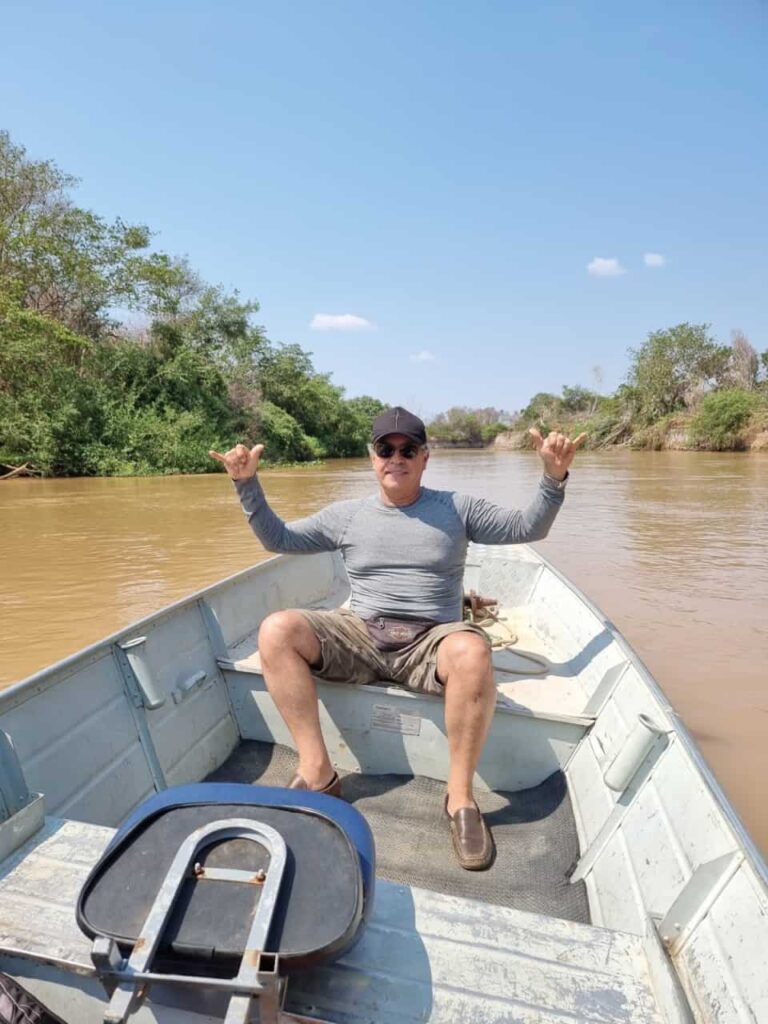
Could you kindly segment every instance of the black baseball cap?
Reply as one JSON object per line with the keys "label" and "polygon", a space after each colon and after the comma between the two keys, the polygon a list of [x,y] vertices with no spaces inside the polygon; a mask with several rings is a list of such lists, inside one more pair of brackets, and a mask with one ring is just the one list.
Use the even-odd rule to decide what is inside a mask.
{"label": "black baseball cap", "polygon": [[371,439],[373,443],[390,434],[400,434],[421,445],[426,445],[427,441],[425,425],[421,419],[402,407],[397,406],[383,412],[374,420]]}

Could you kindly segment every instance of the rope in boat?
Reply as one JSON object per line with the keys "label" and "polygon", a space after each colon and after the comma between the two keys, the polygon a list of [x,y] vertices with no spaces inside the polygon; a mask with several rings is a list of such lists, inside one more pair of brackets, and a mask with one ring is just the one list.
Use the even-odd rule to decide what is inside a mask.
{"label": "rope in boat", "polygon": [[[493,599],[482,598],[471,590],[465,599],[469,621],[483,629],[489,637],[493,650],[512,650],[516,657],[537,667],[526,669],[506,668],[495,666],[494,671],[512,675],[537,676],[546,675],[550,667],[548,660],[534,654],[515,650],[515,645],[519,642],[519,638],[508,625],[505,617],[500,616],[497,602]],[[494,624],[500,626],[508,635],[506,639],[494,636],[491,629]]]}

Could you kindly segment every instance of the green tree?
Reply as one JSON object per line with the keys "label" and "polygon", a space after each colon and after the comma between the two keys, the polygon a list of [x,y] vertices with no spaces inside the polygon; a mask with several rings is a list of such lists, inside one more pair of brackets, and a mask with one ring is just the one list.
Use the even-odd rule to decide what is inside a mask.
{"label": "green tree", "polygon": [[112,324],[108,311],[112,306],[138,306],[179,272],[163,255],[138,255],[148,248],[151,234],[144,225],[129,225],[118,219],[110,224],[90,211],[77,207],[67,194],[77,183],[76,179],[60,171],[53,162],[29,160],[23,147],[14,145],[7,132],[0,132],[0,287],[23,307],[51,317],[79,334],[98,339]]}
{"label": "green tree", "polygon": [[260,307],[255,301],[242,301],[237,293],[227,293],[220,287],[187,281],[180,284],[185,293],[182,306],[171,315],[156,316],[151,329],[154,336],[163,340],[169,350],[183,344],[198,351],[226,371],[229,376],[235,377],[243,371],[252,370],[256,361],[270,349],[262,328],[252,324],[252,316]]}
{"label": "green tree", "polygon": [[355,416],[360,418],[363,423],[367,438],[369,438],[374,419],[387,409],[386,404],[371,396],[364,395],[347,400],[346,404]]}
{"label": "green tree", "polygon": [[632,360],[627,382],[634,389],[639,401],[638,415],[643,422],[648,423],[694,404],[708,388],[721,382],[726,374],[731,350],[717,343],[709,334],[709,325],[683,323],[667,329],[652,332],[640,348],[628,350]]}
{"label": "green tree", "polygon": [[0,462],[14,465],[29,463],[46,474],[67,473],[79,465],[79,452],[98,428],[99,411],[96,393],[91,381],[80,372],[79,366],[92,348],[91,341],[75,334],[57,322],[34,311],[22,309],[10,299],[0,297]]}
{"label": "green tree", "polygon": [[388,407],[381,400],[365,395],[343,401],[344,410],[343,425],[345,437],[346,454],[352,456],[364,454],[370,441],[373,422],[376,417]]}
{"label": "green tree", "polygon": [[540,392],[535,395],[521,413],[522,420],[527,423],[550,423],[558,418],[562,405],[562,400],[557,396],[550,393]]}
{"label": "green tree", "polygon": [[507,429],[512,418],[509,413],[490,407],[475,409],[467,407],[453,407],[445,412],[439,414],[427,427],[428,435],[440,442],[474,446],[480,446],[491,442],[495,436]]}
{"label": "green tree", "polygon": [[371,398],[358,400],[360,404],[350,404],[344,397],[344,389],[333,384],[329,374],[316,373],[310,355],[297,345],[281,345],[276,347],[268,346],[260,352],[255,362],[259,391],[262,399],[284,410],[297,422],[308,437],[316,440],[318,454],[330,456],[364,455],[373,417],[385,407]]}
{"label": "green tree", "polygon": [[318,442],[306,434],[299,423],[288,412],[268,400],[259,405],[254,417],[251,436],[265,445],[267,459],[277,461],[305,461],[315,459],[324,454]]}
{"label": "green tree", "polygon": [[297,344],[279,346],[267,349],[258,360],[259,385],[264,399],[272,402],[292,415],[311,434],[317,436],[329,420],[329,412],[340,400],[342,390],[331,386],[328,376],[315,373],[310,354],[301,349]]}
{"label": "green tree", "polygon": [[600,395],[589,389],[578,385],[572,386],[564,385],[562,389],[561,410],[570,413],[586,412],[591,415],[595,410],[600,400]]}

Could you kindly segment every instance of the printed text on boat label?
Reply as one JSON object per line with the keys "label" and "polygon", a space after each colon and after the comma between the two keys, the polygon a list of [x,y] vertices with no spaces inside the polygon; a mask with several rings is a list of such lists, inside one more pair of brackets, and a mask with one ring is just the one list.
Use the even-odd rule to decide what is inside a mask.
{"label": "printed text on boat label", "polygon": [[421,718],[418,716],[402,714],[395,707],[381,704],[374,704],[371,717],[371,727],[408,735],[419,735],[421,728]]}

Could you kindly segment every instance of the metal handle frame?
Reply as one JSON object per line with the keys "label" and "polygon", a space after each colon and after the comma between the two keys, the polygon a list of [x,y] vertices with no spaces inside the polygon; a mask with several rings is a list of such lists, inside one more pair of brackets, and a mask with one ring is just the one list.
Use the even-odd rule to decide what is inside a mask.
{"label": "metal handle frame", "polygon": [[[277,969],[277,956],[262,962],[287,860],[287,846],[279,832],[266,824],[248,819],[235,818],[215,821],[197,829],[181,844],[165,877],[127,961],[122,960],[116,943],[112,938],[100,937],[93,942],[92,959],[101,980],[112,997],[104,1019],[105,1024],[123,1024],[142,1001],[150,984],[154,983],[218,989],[232,994],[224,1024],[248,1024],[253,998],[260,997],[260,1023],[264,1024],[277,1018],[281,981]],[[161,973],[149,969],[185,879],[192,877],[200,881],[207,879],[263,886],[237,975],[232,980]],[[269,870],[256,872],[231,869],[203,868],[197,861],[198,854],[210,845],[228,839],[245,839],[264,845],[270,856]]]}

